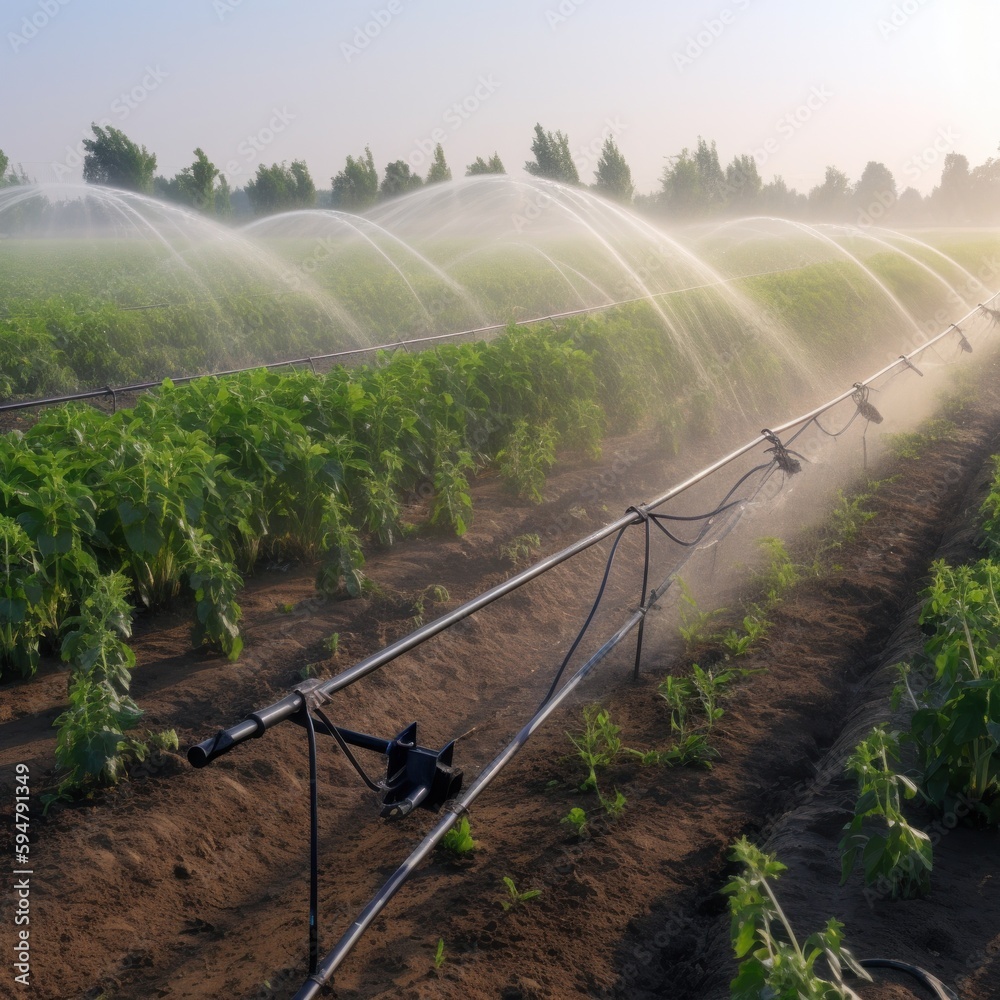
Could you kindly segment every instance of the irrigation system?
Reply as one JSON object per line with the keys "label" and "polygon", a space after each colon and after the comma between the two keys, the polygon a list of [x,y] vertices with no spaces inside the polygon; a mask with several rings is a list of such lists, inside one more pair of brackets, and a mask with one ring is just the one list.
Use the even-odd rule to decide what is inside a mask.
{"label": "irrigation system", "polygon": [[[639,629],[634,670],[639,673],[644,620],[677,578],[679,571],[710,532],[726,524],[729,531],[772,475],[791,476],[801,471],[801,456],[790,447],[811,424],[832,438],[840,435],[860,417],[867,426],[883,419],[868,397],[875,381],[910,371],[922,375],[914,360],[944,339],[955,336],[962,351],[972,350],[961,325],[978,314],[1000,326],[1000,311],[982,303],[945,330],[809,412],[766,430],[648,503],[629,508],[621,517],[518,573],[327,680],[302,683],[283,698],[187,750],[191,765],[202,768],[248,739],[263,737],[272,727],[288,719],[306,728],[310,756],[311,864],[308,976],[294,1000],[315,998],[377,916],[459,818],[502,771],[534,733],[625,638]],[[353,732],[331,723],[323,710],[334,695],[409,651],[586,550],[615,536],[593,607],[560,666],[541,704],[506,746],[463,790],[463,773],[454,766],[454,742],[436,750],[418,745],[415,722],[391,739]],[[438,821],[374,895],[330,952],[319,958],[318,869],[318,790],[316,760],[316,733],[332,737],[369,787],[381,793],[383,817],[400,819],[417,807],[442,812]],[[627,530],[640,525],[645,533],[645,559],[638,605],[616,631],[560,686],[565,670],[587,632],[603,596],[620,541]],[[738,480],[710,511],[695,515],[675,515],[660,510],[671,501],[762,445],[762,461]],[[649,590],[650,535],[654,526],[688,551],[657,586]],[[841,431],[831,432],[818,422],[821,417],[848,399],[854,403],[854,413]],[[354,746],[384,757],[384,778],[373,782],[349,748]],[[685,542],[666,527],[669,522],[701,522],[694,539]],[[928,975],[887,959],[872,959],[873,964]],[[943,998],[956,996],[941,983],[921,980]]]}

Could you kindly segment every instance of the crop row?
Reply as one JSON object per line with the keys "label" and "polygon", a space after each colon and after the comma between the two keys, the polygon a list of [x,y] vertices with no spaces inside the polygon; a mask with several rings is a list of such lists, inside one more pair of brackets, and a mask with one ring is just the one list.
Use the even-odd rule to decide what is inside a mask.
{"label": "crop row", "polygon": [[[411,529],[405,521],[407,503],[429,499],[429,524],[463,534],[473,514],[468,478],[479,468],[495,464],[515,491],[537,500],[557,446],[598,455],[603,434],[631,427],[659,408],[669,429],[684,426],[686,403],[676,396],[670,352],[657,331],[623,322],[594,317],[547,330],[513,329],[493,342],[447,346],[413,355],[403,352],[360,368],[314,372],[251,372],[163,388],[113,416],[79,405],[53,408],[26,432],[0,437],[0,677],[30,674],[43,653],[59,651],[72,668],[69,712],[61,719],[60,762],[77,783],[90,776],[111,778],[139,710],[129,700],[131,603],[156,610],[188,591],[194,607],[193,642],[237,659],[242,645],[237,598],[243,577],[263,558],[317,558],[317,587],[326,594],[360,593],[363,544],[390,544]],[[65,734],[85,731],[88,754],[77,753],[80,743]],[[103,734],[95,751],[93,733]]]}

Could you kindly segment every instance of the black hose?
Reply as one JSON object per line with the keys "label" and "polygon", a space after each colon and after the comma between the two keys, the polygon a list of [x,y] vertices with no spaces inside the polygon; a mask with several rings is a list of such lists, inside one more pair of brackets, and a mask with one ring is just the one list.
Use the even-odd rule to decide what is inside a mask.
{"label": "black hose", "polygon": [[860,960],[859,964],[864,968],[884,968],[904,972],[915,978],[939,1000],[960,1000],[959,996],[931,973],[914,965],[897,960],[878,958]]}

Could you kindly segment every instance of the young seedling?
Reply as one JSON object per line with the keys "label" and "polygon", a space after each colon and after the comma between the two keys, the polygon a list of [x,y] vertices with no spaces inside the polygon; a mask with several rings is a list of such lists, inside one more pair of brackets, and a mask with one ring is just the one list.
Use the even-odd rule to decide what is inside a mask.
{"label": "young seedling", "polygon": [[581,807],[574,807],[569,812],[560,822],[570,826],[577,837],[582,839],[586,834],[586,830],[587,820],[586,813]]}
{"label": "young seedling", "polygon": [[616,788],[614,792],[614,798],[606,797],[598,790],[598,797],[601,805],[605,812],[611,820],[616,821],[620,818],[624,811],[627,801],[626,797]]}
{"label": "young seedling", "polygon": [[322,647],[331,657],[335,657],[337,655],[339,648],[339,633],[334,632],[323,640]]}
{"label": "young seedling", "polygon": [[508,911],[512,908],[516,907],[541,895],[542,890],[538,889],[534,889],[526,890],[522,892],[517,890],[515,883],[510,877],[504,876],[502,880],[507,890],[508,895],[507,899],[500,901],[504,911]]}
{"label": "young seedling", "polygon": [[679,632],[685,643],[685,652],[689,655],[694,651],[718,640],[721,635],[710,631],[709,625],[717,618],[724,613],[725,609],[718,609],[711,611],[703,611],[698,608],[697,602],[685,581],[678,577],[682,603],[680,614]]}
{"label": "young seedling", "polygon": [[620,727],[611,722],[609,713],[598,705],[592,705],[584,709],[584,730],[576,735],[566,733],[588,771],[588,775],[579,787],[582,792],[597,789],[597,770],[606,766],[614,761],[621,751]]}
{"label": "young seedling", "polygon": [[457,857],[463,857],[474,852],[479,844],[472,838],[469,817],[463,816],[445,835],[441,842],[442,847]]}
{"label": "young seedling", "polygon": [[[860,1000],[857,994],[844,984],[844,971],[871,982],[871,977],[842,944],[842,924],[831,918],[823,931],[813,934],[800,944],[770,885],[786,867],[743,837],[734,846],[731,859],[742,864],[744,871],[721,891],[730,897],[731,937],[736,957],[741,960],[737,976],[730,986],[732,1000],[760,1000],[763,996],[776,1000]],[[819,957],[824,957],[834,980],[821,979],[814,968]]]}
{"label": "young seedling", "polygon": [[541,548],[541,540],[539,535],[534,532],[517,536],[499,547],[499,553],[501,557],[508,560],[515,567],[531,558],[534,552]]}
{"label": "young seedling", "polygon": [[439,938],[436,948],[434,959],[434,967],[438,970],[442,967],[446,959],[446,955],[445,944],[443,938]]}

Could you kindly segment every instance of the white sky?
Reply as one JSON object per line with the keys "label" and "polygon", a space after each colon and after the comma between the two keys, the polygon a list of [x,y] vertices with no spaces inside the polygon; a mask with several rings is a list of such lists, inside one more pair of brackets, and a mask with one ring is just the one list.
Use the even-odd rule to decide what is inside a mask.
{"label": "white sky", "polygon": [[419,152],[439,138],[456,176],[477,156],[498,152],[511,173],[529,157],[533,124],[567,132],[584,180],[590,182],[603,134],[612,129],[642,192],[656,188],[665,159],[703,136],[717,141],[722,161],[756,150],[765,181],[777,173],[802,191],[820,182],[826,165],[835,164],[855,181],[870,158],[887,163],[901,188],[911,183],[926,194],[938,180],[944,150],[965,153],[974,166],[995,153],[1000,142],[1000,6],[993,0],[840,0],[830,4],[787,0],[478,0],[337,0],[5,0],[0,11],[0,81],[5,95],[0,147],[39,181],[80,178],[77,150],[92,121],[106,119],[158,155],[157,173],[172,175],[191,162],[197,145],[237,184],[245,183],[259,163],[305,158],[318,187],[325,188],[348,154],[358,155],[370,143],[380,173],[389,160],[408,159],[425,175]]}

